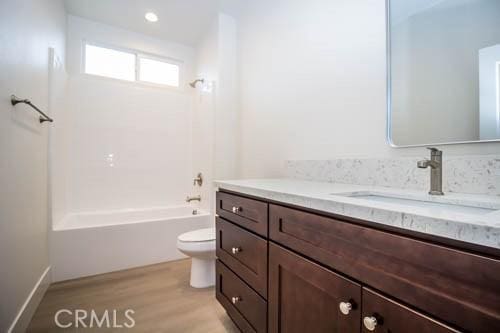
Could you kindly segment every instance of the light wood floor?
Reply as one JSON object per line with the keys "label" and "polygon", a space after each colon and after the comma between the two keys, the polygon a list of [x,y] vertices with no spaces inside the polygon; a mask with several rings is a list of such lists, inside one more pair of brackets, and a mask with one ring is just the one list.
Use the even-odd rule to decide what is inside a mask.
{"label": "light wood floor", "polygon": [[[49,288],[33,318],[27,332],[112,332],[117,331],[140,332],[182,332],[195,333],[238,332],[225,312],[215,299],[214,288],[196,289],[189,287],[190,260],[181,260],[172,262],[111,273],[53,284]],[[86,328],[58,328],[54,321],[54,314],[61,309],[68,309],[72,311],[77,309],[94,310],[100,318],[106,309],[110,314],[110,319],[112,324],[112,311],[117,310],[118,323],[130,322],[124,316],[125,309],[131,309],[135,312],[132,316],[136,323],[132,329]],[[63,324],[69,323],[71,318],[67,313],[60,316]],[[90,320],[86,320],[87,326]]]}

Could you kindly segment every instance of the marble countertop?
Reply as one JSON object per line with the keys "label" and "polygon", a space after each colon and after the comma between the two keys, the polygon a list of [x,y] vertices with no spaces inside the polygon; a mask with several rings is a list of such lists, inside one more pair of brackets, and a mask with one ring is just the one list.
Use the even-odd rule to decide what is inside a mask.
{"label": "marble countertop", "polygon": [[[216,181],[215,185],[219,188],[259,197],[284,203],[369,221],[390,226],[500,249],[500,196],[482,195],[473,195],[454,193],[446,193],[444,197],[431,196],[415,190],[370,186],[308,181],[292,179],[248,179],[250,180]],[[353,192],[364,192],[390,196],[397,192],[399,197],[413,198],[425,196],[427,200],[437,201],[441,200],[466,205],[471,202],[481,202],[481,207],[492,209],[486,213],[476,214],[469,214],[462,212],[456,212],[438,207],[413,206],[409,205],[375,201],[344,195]]]}

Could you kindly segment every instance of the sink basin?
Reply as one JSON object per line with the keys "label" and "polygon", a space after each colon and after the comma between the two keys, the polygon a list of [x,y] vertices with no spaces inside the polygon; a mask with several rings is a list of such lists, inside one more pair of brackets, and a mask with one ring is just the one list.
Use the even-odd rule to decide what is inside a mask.
{"label": "sink basin", "polygon": [[496,205],[489,203],[469,200],[465,202],[457,202],[457,199],[448,199],[445,197],[431,197],[427,195],[417,196],[419,195],[404,195],[369,192],[351,192],[347,193],[331,193],[335,195],[360,199],[376,202],[402,205],[411,207],[426,208],[435,211],[442,211],[466,214],[471,215],[481,215],[488,214],[500,209],[500,203],[498,207],[493,207]]}

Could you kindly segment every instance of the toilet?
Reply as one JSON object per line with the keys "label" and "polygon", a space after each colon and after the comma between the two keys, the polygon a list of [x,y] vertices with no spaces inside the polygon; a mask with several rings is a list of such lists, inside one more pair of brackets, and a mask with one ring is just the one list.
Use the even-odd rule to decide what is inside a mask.
{"label": "toilet", "polygon": [[216,245],[215,228],[205,228],[184,233],[178,236],[177,245],[178,250],[184,254],[192,258],[191,266],[190,285],[195,288],[205,288],[215,285],[215,253]]}

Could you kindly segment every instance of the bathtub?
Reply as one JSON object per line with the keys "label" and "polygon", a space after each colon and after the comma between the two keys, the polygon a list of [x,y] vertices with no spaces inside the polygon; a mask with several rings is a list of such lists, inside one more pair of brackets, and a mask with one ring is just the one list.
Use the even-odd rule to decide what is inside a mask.
{"label": "bathtub", "polygon": [[67,215],[61,222],[53,227],[50,233],[50,254],[52,277],[54,282],[158,263],[185,258],[176,248],[177,236],[188,231],[213,225],[211,214],[198,209],[197,214],[193,215],[194,208],[190,206],[179,207],[162,207],[158,208],[97,212],[87,212]]}

